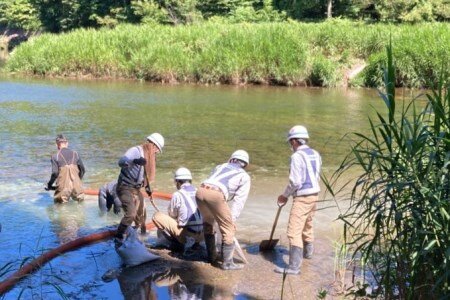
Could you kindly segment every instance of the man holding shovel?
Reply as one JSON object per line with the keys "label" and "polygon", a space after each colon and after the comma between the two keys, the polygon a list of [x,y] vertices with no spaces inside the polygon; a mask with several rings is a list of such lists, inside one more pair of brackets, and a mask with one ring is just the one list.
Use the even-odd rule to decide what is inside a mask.
{"label": "man holding shovel", "polygon": [[300,267],[302,262],[302,258],[312,259],[314,238],[313,231],[313,218],[320,189],[319,183],[321,164],[321,158],[319,153],[308,146],[309,135],[307,130],[304,126],[298,125],[291,128],[288,134],[287,140],[290,145],[293,152],[291,156],[289,182],[283,194],[278,197],[278,205],[285,205],[289,197],[293,196],[293,203],[290,214],[287,232],[290,245],[289,260],[289,264],[287,268],[276,268],[274,272],[296,275],[300,273]]}

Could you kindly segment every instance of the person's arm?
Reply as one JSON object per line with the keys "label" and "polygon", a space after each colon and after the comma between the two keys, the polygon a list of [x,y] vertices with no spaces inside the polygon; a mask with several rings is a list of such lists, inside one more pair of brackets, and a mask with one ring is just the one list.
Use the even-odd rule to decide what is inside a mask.
{"label": "person's arm", "polygon": [[237,189],[230,206],[232,218],[233,222],[235,222],[240,215],[244,207],[246,201],[248,197],[251,185],[251,181],[250,177],[246,172],[243,177],[241,179],[240,185]]}
{"label": "person's arm", "polygon": [[168,207],[168,212],[169,216],[177,220],[179,217],[179,212],[181,205],[181,195],[179,195],[179,192],[178,192],[173,193],[173,194]]}
{"label": "person's arm", "polygon": [[59,174],[59,167],[56,160],[54,156],[52,156],[51,159],[52,172],[51,175],[49,182],[47,184],[47,188],[50,189],[57,178]]}
{"label": "person's arm", "polygon": [[78,158],[77,165],[79,169],[79,175],[80,179],[82,179],[85,173],[85,168],[83,163],[80,157],[76,151],[76,153]]}
{"label": "person's arm", "polygon": [[292,195],[296,191],[301,188],[302,185],[304,181],[304,173],[303,175],[304,168],[301,167],[305,164],[303,163],[301,155],[295,155],[295,154],[291,156],[289,182],[285,189],[284,193],[282,195],[286,198],[287,198]]}
{"label": "person's arm", "polygon": [[145,158],[141,157],[141,154],[138,147],[133,147],[129,149],[128,149],[126,153],[119,159],[118,164],[121,168],[128,167],[132,167],[137,164],[138,165],[145,165]]}

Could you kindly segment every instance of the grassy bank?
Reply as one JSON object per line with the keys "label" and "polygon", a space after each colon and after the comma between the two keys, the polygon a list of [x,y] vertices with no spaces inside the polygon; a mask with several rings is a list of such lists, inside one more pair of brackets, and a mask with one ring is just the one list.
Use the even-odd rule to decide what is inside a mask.
{"label": "grassy bank", "polygon": [[139,26],[125,25],[113,29],[91,30],[83,29],[60,35],[46,34],[34,38],[15,49],[6,66],[9,71],[52,76],[81,76],[129,78],[168,82],[233,83],[261,83],[265,84],[334,86],[347,83],[346,72],[354,66],[365,62],[369,64],[362,73],[354,80],[355,84],[371,86],[377,85],[381,74],[380,64],[385,60],[384,43],[391,34],[398,68],[397,85],[412,86],[423,86],[426,81],[417,74],[423,74],[434,80],[436,71],[440,70],[444,59],[450,58],[450,24],[430,23],[419,25],[403,25],[399,26],[378,24],[372,25],[343,21],[329,21],[322,23],[300,23],[294,22],[258,24],[227,24],[210,22],[188,26],[143,25]]}

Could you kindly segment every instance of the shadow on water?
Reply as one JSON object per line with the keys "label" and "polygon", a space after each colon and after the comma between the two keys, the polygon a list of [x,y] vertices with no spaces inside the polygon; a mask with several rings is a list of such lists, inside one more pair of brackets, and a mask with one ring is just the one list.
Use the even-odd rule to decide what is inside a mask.
{"label": "shadow on water", "polygon": [[256,255],[260,256],[267,261],[272,262],[275,266],[283,268],[287,266],[287,263],[284,261],[283,256],[285,255],[289,255],[289,252],[287,248],[282,246],[277,246],[272,250],[264,251],[260,251],[259,248],[259,244],[255,244],[251,245],[248,245],[246,248],[247,253],[251,255]]}

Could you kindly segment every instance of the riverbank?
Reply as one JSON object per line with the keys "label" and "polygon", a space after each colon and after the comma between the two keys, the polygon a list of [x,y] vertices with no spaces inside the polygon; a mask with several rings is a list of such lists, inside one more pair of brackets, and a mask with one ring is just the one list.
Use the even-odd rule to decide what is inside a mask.
{"label": "riverbank", "polygon": [[[369,24],[335,20],[319,23],[301,23],[295,22],[252,24],[228,24],[213,22],[182,26],[142,25],[122,25],[112,29],[82,29],[59,35],[44,34],[34,38],[16,48],[11,54],[5,68],[7,72],[18,72],[33,75],[57,77],[124,78],[170,83],[183,82],[209,84],[263,84],[297,86],[379,86],[385,55],[385,46],[391,35],[398,69],[396,86],[422,87],[439,80],[436,75],[450,55],[450,49],[444,45],[450,44],[450,25],[443,23],[429,23],[417,25],[399,25]],[[418,74],[427,74],[426,79]]]}

